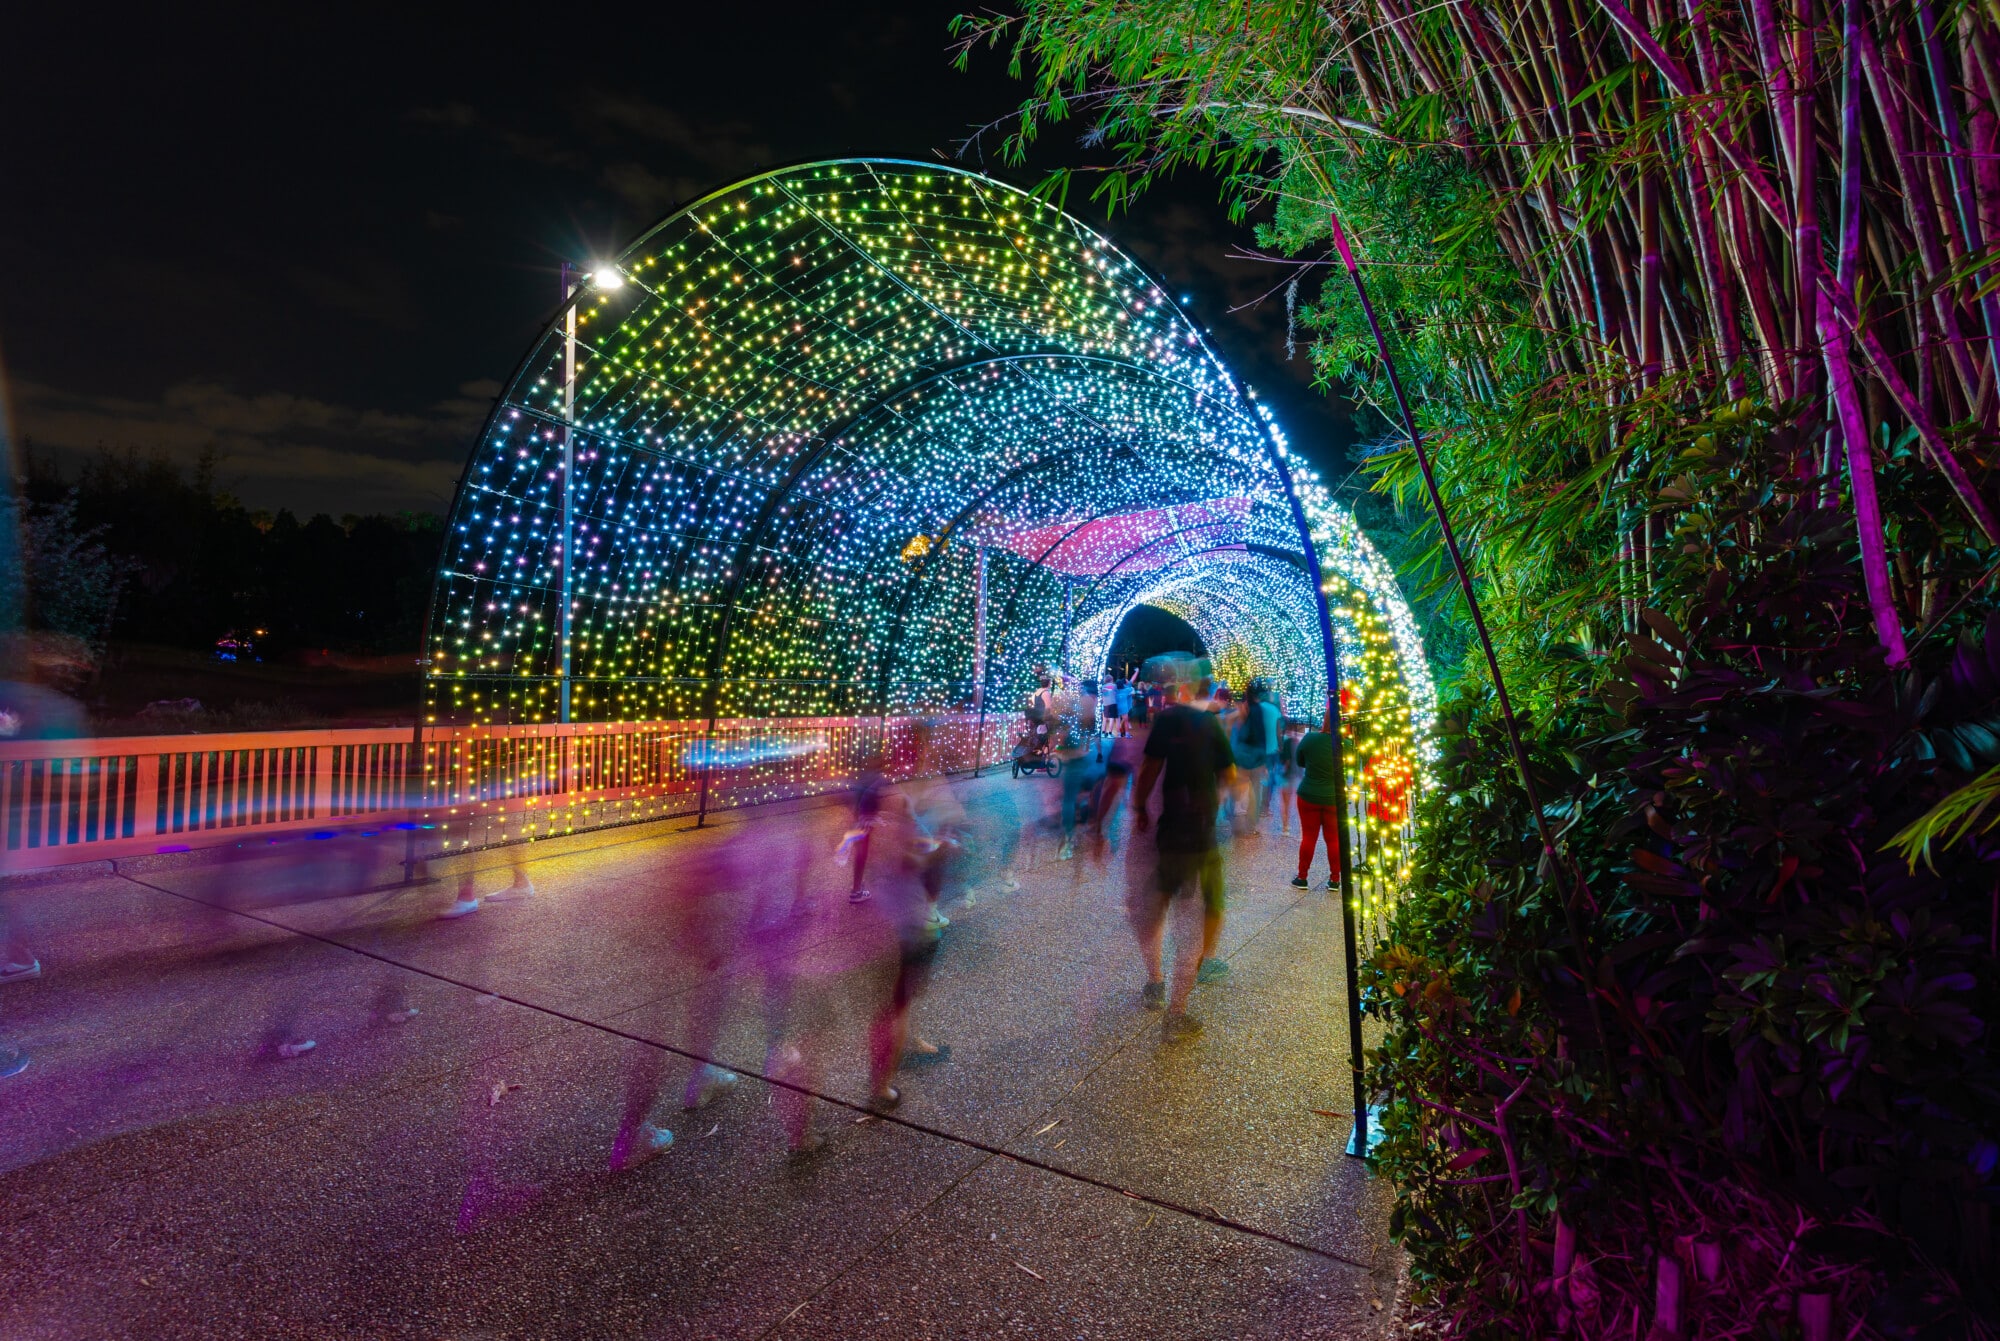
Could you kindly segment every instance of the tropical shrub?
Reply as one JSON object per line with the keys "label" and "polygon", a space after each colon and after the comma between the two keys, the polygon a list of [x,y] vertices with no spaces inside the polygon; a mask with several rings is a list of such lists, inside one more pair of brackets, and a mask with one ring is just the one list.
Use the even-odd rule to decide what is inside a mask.
{"label": "tropical shrub", "polygon": [[[1465,714],[1450,724],[1437,787],[1425,805],[1423,870],[1365,976],[1368,1010],[1388,1028],[1371,1076],[1388,1094],[1378,1163],[1399,1182],[1397,1227],[1426,1291],[1473,1334],[1511,1335],[1524,1317],[1591,1335],[1623,1335],[1655,1314],[1648,1244],[1680,1263],[1683,1334],[1721,1336],[1791,1310],[1793,1296],[1820,1294],[1890,1336],[1914,1326],[1968,1330],[1995,1311],[1988,1226],[2000,1132],[2000,1073],[1990,1052],[2000,842],[1952,845],[1914,866],[1888,842],[1908,821],[2000,754],[2000,619],[1918,648],[1913,668],[1891,674],[1870,628],[1847,530],[1838,512],[1769,489],[1797,458],[1759,424],[1713,466],[1679,484],[1674,609],[1654,611],[1603,692],[1534,731],[1542,793],[1560,820],[1562,872],[1538,871],[1539,845],[1519,787],[1492,763],[1507,750],[1491,715]],[[1587,991],[1557,903],[1567,893],[1587,904],[1597,952]]]}

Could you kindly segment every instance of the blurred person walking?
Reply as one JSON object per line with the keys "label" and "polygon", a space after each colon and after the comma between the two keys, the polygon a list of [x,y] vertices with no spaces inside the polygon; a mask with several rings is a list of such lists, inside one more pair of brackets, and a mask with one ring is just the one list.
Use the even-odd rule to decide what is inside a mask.
{"label": "blurred person walking", "polygon": [[870,853],[872,832],[880,816],[883,796],[889,785],[885,771],[886,761],[878,750],[865,758],[851,794],[852,822],[838,849],[838,857],[852,866],[852,879],[849,897],[850,903],[864,903],[872,896],[865,879]]}
{"label": "blurred person walking", "polygon": [[832,986],[846,976],[846,964],[831,965],[803,954],[814,938],[815,907],[810,882],[816,853],[825,852],[824,832],[775,824],[767,826],[759,841],[758,879],[752,881],[743,961],[757,970],[761,979],[760,1004],[765,1045],[765,1074],[777,1082],[769,1096],[784,1131],[789,1154],[809,1155],[824,1146],[824,1138],[813,1129],[814,1094],[821,1090],[832,1025],[839,1015]]}
{"label": "blurred person walking", "polygon": [[1143,730],[1139,737],[1124,733],[1114,740],[1107,751],[1103,776],[1097,787],[1097,795],[1093,803],[1093,826],[1101,849],[1106,840],[1115,842],[1115,824],[1133,779],[1142,763],[1144,735]]}
{"label": "blurred person walking", "polygon": [[1268,680],[1260,678],[1255,684],[1256,711],[1261,718],[1264,750],[1264,760],[1259,781],[1261,792],[1258,803],[1260,820],[1274,809],[1281,771],[1280,757],[1283,743],[1284,718],[1275,690]]}
{"label": "blurred person walking", "polygon": [[[41,976],[41,963],[27,943],[22,920],[14,906],[14,895],[0,892],[0,985],[29,980]],[[0,1041],[0,1080],[19,1074],[30,1065],[29,1055],[17,1045]]]}
{"label": "blurred person walking", "polygon": [[[713,1060],[725,1010],[736,978],[752,901],[748,891],[759,883],[748,841],[751,829],[746,826],[700,835],[687,855],[665,867],[656,905],[658,921],[671,931],[676,954],[696,976],[694,987],[683,995],[686,1013],[681,1037],[683,1050],[694,1059],[682,1093],[682,1111],[695,1111],[740,1078]],[[661,1048],[634,1044],[626,1069],[623,1110],[609,1161],[614,1172],[641,1164],[672,1146],[674,1132],[650,1118],[662,1083],[666,1054]]]}
{"label": "blurred person walking", "polygon": [[[74,699],[23,678],[0,679],[0,740],[72,739],[87,734],[83,709]],[[0,986],[40,978],[44,968],[30,944],[24,920],[12,894],[0,894]],[[31,637],[9,630],[0,647],[0,664],[6,664],[10,672],[49,673],[46,656],[38,656]],[[29,1054],[17,1045],[0,1040],[0,1080],[22,1073],[30,1064]],[[0,421],[0,444],[4,444],[4,421]],[[10,502],[6,516],[10,523],[14,516]]]}
{"label": "blurred person walking", "polygon": [[895,937],[897,963],[887,996],[876,1012],[869,1032],[870,1104],[880,1109],[891,1109],[901,1102],[901,1091],[892,1083],[907,1054],[937,1055],[943,1050],[912,1030],[915,1006],[924,992],[940,941],[940,928],[931,922],[924,873],[934,850],[922,841],[915,814],[906,797],[897,795],[885,800],[877,832],[883,844],[882,898],[878,906]]}
{"label": "blurred person walking", "polygon": [[906,789],[916,830],[915,842],[921,857],[921,881],[928,903],[927,922],[941,932],[951,921],[941,910],[945,882],[962,853],[967,829],[967,814],[950,782],[942,775],[942,761],[937,755],[933,725],[927,721],[918,723],[915,734],[918,776]]}
{"label": "blurred person walking", "polygon": [[[1149,977],[1141,999],[1148,1008],[1167,1008],[1161,1033],[1169,1042],[1198,1033],[1201,1024],[1185,1010],[1196,979],[1211,981],[1227,973],[1227,965],[1214,957],[1224,917],[1224,878],[1216,831],[1221,789],[1232,781],[1233,761],[1228,737],[1217,718],[1192,706],[1193,680],[1174,678],[1173,701],[1151,726],[1133,795],[1135,829],[1145,831],[1151,824],[1148,806],[1155,783],[1162,783],[1153,881],[1136,886],[1128,909]],[[1178,905],[1185,910],[1176,929],[1175,973],[1169,988],[1162,965],[1168,912]],[[1200,927],[1198,937],[1187,924],[1196,906],[1190,895],[1199,895]]]}
{"label": "blurred person walking", "polygon": [[511,871],[510,885],[484,897],[477,893],[477,873],[469,868],[461,874],[456,899],[447,909],[438,915],[442,920],[454,920],[475,913],[488,903],[531,899],[535,892],[532,880],[526,868],[527,854],[533,840],[528,836],[524,822],[523,833],[505,845]]}
{"label": "blurred person walking", "polygon": [[1056,754],[1062,761],[1060,822],[1062,838],[1057,854],[1057,861],[1069,861],[1074,856],[1074,836],[1078,824],[1089,820],[1098,784],[1104,775],[1100,738],[1085,734],[1080,727],[1069,730]]}
{"label": "blurred person walking", "polygon": [[1310,888],[1310,869],[1323,833],[1328,851],[1329,872],[1326,889],[1337,887],[1340,833],[1336,804],[1337,754],[1332,734],[1332,715],[1329,711],[1320,730],[1304,735],[1294,752],[1301,775],[1296,788],[1301,837],[1297,873],[1291,884],[1301,889]]}
{"label": "blurred person walking", "polygon": [[1297,790],[1302,774],[1296,751],[1305,734],[1305,722],[1287,718],[1279,747],[1279,756],[1276,766],[1280,791],[1279,802],[1281,835],[1289,835],[1296,808]]}

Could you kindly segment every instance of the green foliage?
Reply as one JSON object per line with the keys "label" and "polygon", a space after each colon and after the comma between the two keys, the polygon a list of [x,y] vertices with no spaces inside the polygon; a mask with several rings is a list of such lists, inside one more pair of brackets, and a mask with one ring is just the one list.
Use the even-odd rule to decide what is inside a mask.
{"label": "green foliage", "polygon": [[2000,765],[1995,765],[1939,802],[1895,836],[1891,844],[1914,867],[1920,859],[1927,865],[1934,866],[1932,844],[1939,841],[1946,847],[1975,832],[1986,833],[2000,823],[2000,812],[1988,814],[1995,800],[2000,800]]}
{"label": "green foliage", "polygon": [[21,506],[17,525],[26,592],[25,627],[77,638],[90,655],[101,654],[132,572],[132,564],[109,551],[105,525],[84,526],[77,520],[78,496],[73,492],[53,502]]}
{"label": "green foliage", "polygon": [[[1566,1326],[1580,1309],[1547,1267],[1558,1215],[1578,1234],[1593,1273],[1593,1309],[1647,1314],[1646,1245],[1671,1240],[1720,1243],[1733,1287],[1698,1296],[1692,1316],[1717,1335],[1798,1289],[1830,1289],[1883,1327],[1915,1317],[1950,1334],[1999,1302],[1978,1282],[2000,1145],[2000,1074],[1989,1049],[1999,843],[1967,843],[1917,870],[1889,849],[1890,835],[1965,777],[1934,743],[1992,711],[2000,637],[1931,645],[1913,670],[1890,673],[1872,635],[1843,518],[1796,484],[1815,433],[1733,413],[1672,485],[1678,520],[1661,603],[1598,690],[1532,731],[1540,784],[1560,833],[1562,870],[1538,870],[1531,822],[1492,718],[1464,710],[1447,720],[1438,787],[1424,804],[1416,883],[1365,975],[1368,1008],[1388,1029],[1370,1078],[1391,1097],[1377,1163],[1399,1185],[1399,1229],[1421,1286],[1493,1335],[1515,1335],[1524,1316]],[[1568,885],[1590,915],[1592,945],[1577,956],[1558,903]],[[1591,997],[1607,1022],[1609,1053],[1596,1040]],[[1913,1245],[1927,1266],[1891,1271]],[[1649,1186],[1657,1239],[1636,1202]],[[1958,1266],[1956,1285],[1930,1271]]]}

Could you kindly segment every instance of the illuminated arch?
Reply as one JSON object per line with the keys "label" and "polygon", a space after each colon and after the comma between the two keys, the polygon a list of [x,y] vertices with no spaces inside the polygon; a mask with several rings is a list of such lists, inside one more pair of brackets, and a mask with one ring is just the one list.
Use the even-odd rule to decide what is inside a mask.
{"label": "illuminated arch", "polygon": [[1293,479],[1342,636],[1345,685],[1380,710],[1361,753],[1407,753],[1429,724],[1432,694],[1415,628],[1389,569],[1156,282],[1110,243],[1051,205],[985,176],[927,164],[849,159],[775,171],[717,191],[661,221],[584,286],[534,343],[485,427],[453,505],[426,645],[428,717],[437,725],[885,714],[960,707],[973,701],[975,604],[983,568],[989,600],[985,701],[1011,707],[1039,662],[1096,674],[1123,612],[1146,600],[1186,614],[1236,675],[1268,674],[1303,712],[1324,695],[1316,606],[1285,477]]}

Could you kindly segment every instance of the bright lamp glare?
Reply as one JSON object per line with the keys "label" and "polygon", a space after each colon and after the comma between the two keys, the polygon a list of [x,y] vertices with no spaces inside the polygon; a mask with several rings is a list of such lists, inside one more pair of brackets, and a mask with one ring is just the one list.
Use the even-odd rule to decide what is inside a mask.
{"label": "bright lamp glare", "polygon": [[613,266],[603,266],[593,272],[592,278],[598,288],[606,290],[614,290],[622,287],[625,282],[624,276]]}

